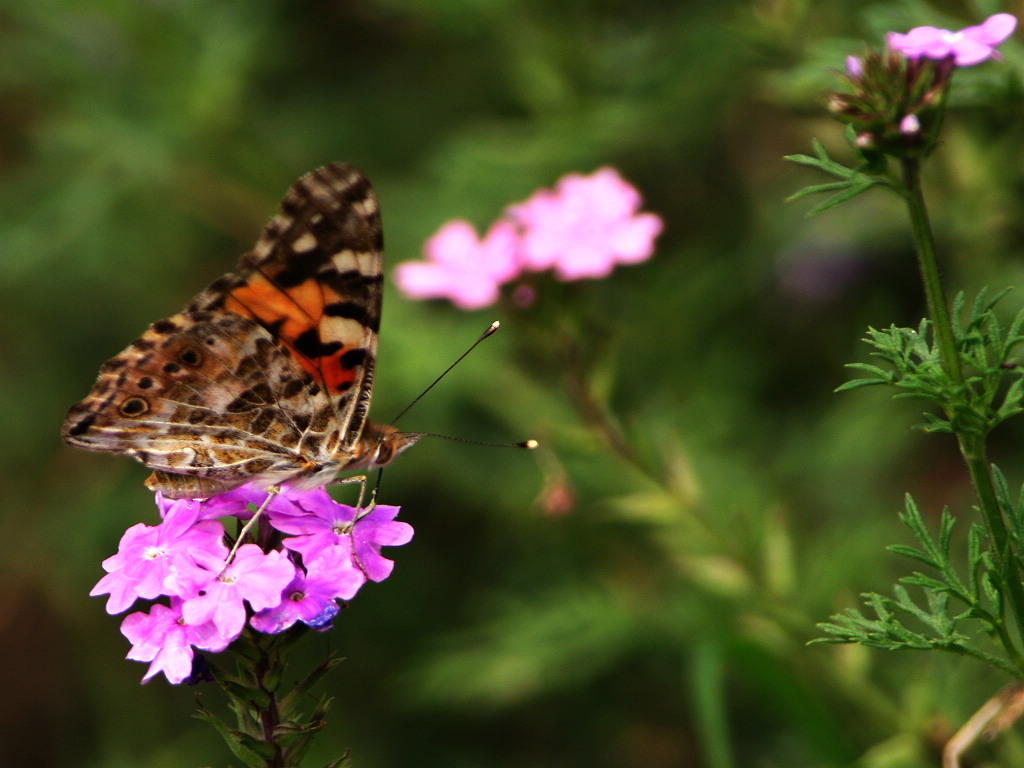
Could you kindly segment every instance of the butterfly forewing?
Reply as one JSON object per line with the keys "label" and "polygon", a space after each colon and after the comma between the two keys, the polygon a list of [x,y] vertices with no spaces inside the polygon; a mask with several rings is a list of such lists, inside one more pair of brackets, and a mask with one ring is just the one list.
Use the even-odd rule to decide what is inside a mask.
{"label": "butterfly forewing", "polygon": [[382,294],[382,234],[377,199],[366,177],[349,165],[333,164],[312,172],[295,183],[251,252],[242,257],[237,274],[225,275],[195,297],[181,313],[153,324],[142,337],[104,365],[91,394],[69,411],[63,430],[68,443],[93,450],[126,453],[156,470],[148,485],[176,497],[208,495],[256,480],[271,484],[289,481],[303,488],[325,484],[344,466],[358,466],[366,446],[361,443],[371,395]]}

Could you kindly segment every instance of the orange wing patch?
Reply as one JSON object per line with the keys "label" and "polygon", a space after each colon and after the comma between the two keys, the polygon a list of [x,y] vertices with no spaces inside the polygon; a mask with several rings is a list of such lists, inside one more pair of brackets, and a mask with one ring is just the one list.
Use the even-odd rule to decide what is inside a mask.
{"label": "orange wing patch", "polygon": [[224,309],[254,319],[273,333],[295,356],[304,369],[334,393],[346,392],[356,381],[359,366],[366,357],[366,350],[347,345],[336,337],[326,342],[322,337],[321,330],[327,305],[334,302],[328,302],[322,285],[312,278],[296,286],[285,289],[279,288],[260,275],[249,279],[248,283],[229,292],[224,304]]}

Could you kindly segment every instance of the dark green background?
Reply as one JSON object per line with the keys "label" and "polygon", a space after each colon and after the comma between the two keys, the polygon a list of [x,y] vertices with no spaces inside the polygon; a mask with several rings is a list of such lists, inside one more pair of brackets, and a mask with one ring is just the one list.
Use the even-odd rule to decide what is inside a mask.
{"label": "dark green background", "polygon": [[[507,206],[568,173],[615,165],[666,223],[654,258],[594,283],[539,282],[536,306],[463,313],[444,303],[409,302],[388,284],[373,414],[384,421],[400,410],[495,318],[505,327],[409,414],[401,426],[484,440],[541,439],[535,454],[426,439],[386,473],[381,496],[417,529],[388,582],[364,588],[326,637],[310,637],[295,674],[331,650],[346,657],[327,685],[336,702],[309,766],[353,750],[353,765],[524,768],[714,766],[937,766],[936,747],[1005,681],[958,659],[812,645],[816,623],[912,569],[883,548],[910,538],[895,516],[909,490],[932,520],[945,504],[969,518],[970,490],[951,441],[911,431],[917,410],[874,389],[834,395],[868,325],[916,324],[924,311],[905,219],[896,199],[879,192],[812,220],[808,201],[782,202],[796,188],[823,180],[780,159],[820,138],[842,156],[841,128],[827,119],[822,100],[846,54],[919,24],[962,27],[1004,8],[992,2],[604,2],[525,0],[365,0],[361,2],[126,0],[3,0],[0,4],[0,577],[0,765],[82,767],[238,765],[208,727],[190,718],[195,689],[137,684],[146,667],[122,659],[128,646],[101,600],[86,597],[125,527],[157,520],[141,467],[127,459],[67,449],[58,438],[65,409],[86,394],[101,363],[224,271],[248,248],[294,178],[324,162],[347,159],[371,176],[382,202],[389,266],[419,256],[422,242],[448,218],[466,217],[483,229]],[[1011,40],[1004,61],[957,75],[955,107],[925,181],[946,276],[953,290],[1021,283],[1022,49]],[[992,456],[1019,483],[1022,431],[1013,422],[998,432]],[[1021,765],[1024,748],[1011,736],[978,756]],[[572,510],[554,515],[543,489],[572,493]]]}

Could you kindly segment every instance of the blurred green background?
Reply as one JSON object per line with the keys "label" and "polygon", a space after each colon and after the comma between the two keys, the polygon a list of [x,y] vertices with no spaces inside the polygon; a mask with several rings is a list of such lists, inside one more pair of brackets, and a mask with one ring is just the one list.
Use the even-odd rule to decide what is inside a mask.
{"label": "blurred green background", "polygon": [[[238,766],[210,728],[190,718],[196,689],[138,682],[146,667],[123,659],[128,647],[101,600],[86,597],[125,527],[156,519],[143,468],[128,459],[70,450],[58,437],[66,408],[86,394],[101,363],[236,263],[296,177],[332,159],[354,162],[375,182],[384,215],[388,265],[419,257],[422,242],[448,218],[465,217],[485,228],[505,207],[568,173],[615,165],[666,223],[654,258],[599,282],[541,283],[535,306],[463,313],[444,303],[411,302],[387,286],[373,414],[390,419],[496,318],[504,328],[403,419],[403,427],[486,440],[540,439],[535,454],[425,440],[386,473],[381,495],[417,530],[386,583],[364,587],[327,636],[309,637],[295,675],[330,651],[347,657],[327,682],[335,703],[308,765],[319,765],[351,749],[355,766],[519,767],[937,766],[940,743],[1005,682],[970,661],[806,644],[820,621],[912,570],[883,547],[910,539],[895,517],[908,490],[933,520],[944,504],[969,515],[970,491],[952,442],[910,430],[919,410],[878,390],[831,394],[847,375],[842,363],[866,358],[866,326],[915,325],[924,312],[905,220],[896,200],[878,192],[811,220],[808,201],[782,202],[799,187],[824,180],[781,159],[820,138],[842,157],[841,128],[827,119],[822,101],[846,55],[920,23],[959,28],[1020,4],[769,0],[712,2],[541,0],[219,0],[1,0],[0,8],[0,459],[3,470],[0,761],[3,766]],[[1011,39],[1003,61],[957,75],[955,105],[926,181],[946,277],[954,290],[1021,283],[1024,54]],[[1019,483],[1022,430],[1013,422],[999,433],[991,455]],[[977,764],[1024,765],[1024,744],[1013,733],[976,751]]]}

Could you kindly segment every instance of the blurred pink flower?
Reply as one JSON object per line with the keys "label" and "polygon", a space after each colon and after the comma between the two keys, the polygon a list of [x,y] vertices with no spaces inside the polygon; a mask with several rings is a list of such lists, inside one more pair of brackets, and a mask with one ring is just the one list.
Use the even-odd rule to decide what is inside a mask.
{"label": "blurred pink flower", "polygon": [[500,285],[514,277],[520,271],[517,256],[518,236],[514,225],[506,221],[496,221],[481,241],[471,223],[461,220],[453,220],[442,226],[424,245],[426,261],[401,263],[395,269],[395,282],[406,295],[414,299],[446,298],[462,309],[470,310],[492,305],[498,298]]}
{"label": "blurred pink flower", "polygon": [[[500,286],[526,271],[553,270],[561,280],[605,278],[617,264],[636,264],[651,257],[655,240],[663,228],[662,219],[653,213],[638,213],[642,201],[638,191],[612,168],[603,168],[590,175],[570,174],[559,180],[553,190],[541,189],[522,203],[510,205],[481,241],[472,225],[459,219],[446,223],[425,243],[425,261],[398,264],[394,281],[405,294],[413,299],[447,298],[462,309],[478,309],[494,303],[500,296]],[[536,296],[532,288],[521,292],[521,285],[512,298],[519,306],[528,306]]]}
{"label": "blurred pink flower", "polygon": [[1008,13],[994,14],[980,25],[969,27],[955,32],[930,26],[915,27],[905,34],[890,32],[887,36],[887,43],[890,50],[899,52],[911,59],[923,57],[939,60],[952,56],[957,66],[971,66],[992,58],[1000,57],[995,49],[1012,34],[1017,24],[1016,18]]}
{"label": "blurred pink flower", "polygon": [[507,214],[520,225],[523,235],[521,257],[524,268],[532,270],[554,268],[556,275],[563,280],[606,277],[617,264],[635,264],[648,259],[653,253],[655,240],[663,226],[660,217],[650,213],[638,214],[642,199],[637,190],[612,168],[603,168],[588,176],[570,174],[559,180],[554,190],[540,190],[523,203],[509,207]]}

